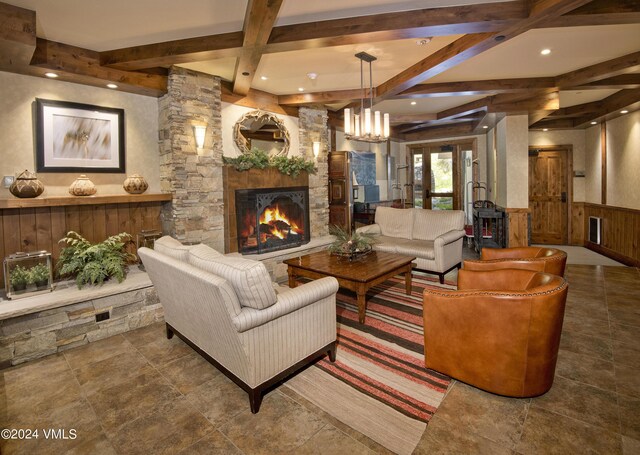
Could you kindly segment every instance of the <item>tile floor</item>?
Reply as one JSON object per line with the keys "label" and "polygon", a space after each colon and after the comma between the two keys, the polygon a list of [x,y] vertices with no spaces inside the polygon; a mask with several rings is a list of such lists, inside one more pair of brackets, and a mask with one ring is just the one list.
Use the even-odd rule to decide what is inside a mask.
{"label": "tile floor", "polygon": [[[0,372],[0,427],[41,429],[38,440],[0,440],[1,454],[143,454],[172,453],[193,454],[292,453],[349,454],[388,453],[384,448],[325,413],[283,385],[267,395],[257,416],[249,412],[247,396],[176,337],[167,341],[162,325],[154,325]],[[509,399],[489,394],[455,381],[414,453],[569,454],[575,453],[640,454],[640,271],[635,268],[569,265],[567,272],[570,288],[555,384],[548,394],[535,399]],[[44,428],[65,429],[68,439],[45,439]],[[76,438],[68,433],[73,428]]]}

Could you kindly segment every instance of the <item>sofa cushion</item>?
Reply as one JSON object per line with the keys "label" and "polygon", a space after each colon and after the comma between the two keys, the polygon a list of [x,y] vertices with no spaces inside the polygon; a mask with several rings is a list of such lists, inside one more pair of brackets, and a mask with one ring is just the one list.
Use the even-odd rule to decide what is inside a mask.
{"label": "sofa cushion", "polygon": [[435,259],[434,241],[422,240],[411,240],[399,239],[396,243],[396,253],[409,256],[415,256],[419,258],[431,260]]}
{"label": "sofa cushion", "polygon": [[464,229],[464,212],[457,210],[439,210],[417,209],[410,209],[414,211],[413,222],[413,239],[432,241],[437,237],[452,230],[460,230]]}
{"label": "sofa cushion", "polygon": [[189,250],[189,262],[194,266],[219,276],[227,280],[235,291],[241,306],[257,309],[264,309],[274,304],[277,299],[270,277],[263,263],[245,258],[225,256],[204,245],[198,245]]}
{"label": "sofa cushion", "polygon": [[194,246],[185,245],[170,236],[164,236],[154,241],[154,250],[165,255],[184,262],[188,262],[189,252]]}
{"label": "sofa cushion", "polygon": [[400,209],[388,207],[377,207],[375,214],[375,223],[379,225],[383,236],[408,239],[412,239],[413,215],[413,209]]}

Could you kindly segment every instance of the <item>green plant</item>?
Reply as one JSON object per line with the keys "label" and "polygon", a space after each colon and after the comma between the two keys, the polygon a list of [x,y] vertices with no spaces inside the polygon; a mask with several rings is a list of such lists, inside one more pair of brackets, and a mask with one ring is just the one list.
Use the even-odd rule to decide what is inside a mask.
{"label": "green plant", "polygon": [[309,173],[315,173],[316,171],[313,161],[308,161],[301,157],[294,157],[278,156],[270,157],[266,152],[256,148],[252,148],[250,152],[242,154],[234,158],[223,157],[223,162],[234,167],[237,171],[245,171],[252,168],[264,169],[268,167],[274,167],[284,174],[296,177],[302,171],[306,171]]}
{"label": "green plant", "polygon": [[27,269],[17,264],[10,272],[10,282],[13,288],[24,288],[29,280],[29,273]]}
{"label": "green plant", "polygon": [[49,269],[44,263],[39,263],[32,267],[28,270],[29,276],[28,283],[39,283],[48,282],[49,278]]}
{"label": "green plant", "polygon": [[364,233],[360,233],[355,231],[351,234],[346,230],[338,226],[334,225],[330,227],[329,232],[336,237],[336,240],[330,245],[328,249],[330,253],[344,255],[352,255],[359,253],[368,252],[375,241],[372,234]]}
{"label": "green plant", "polygon": [[127,263],[135,261],[135,256],[126,251],[126,246],[131,240],[131,236],[125,232],[112,236],[99,243],[93,244],[74,231],[70,231],[59,243],[65,243],[66,247],[62,249],[57,266],[60,276],[75,276],[77,285],[80,289],[84,284],[102,284],[106,278],[115,277],[120,283],[125,279]]}

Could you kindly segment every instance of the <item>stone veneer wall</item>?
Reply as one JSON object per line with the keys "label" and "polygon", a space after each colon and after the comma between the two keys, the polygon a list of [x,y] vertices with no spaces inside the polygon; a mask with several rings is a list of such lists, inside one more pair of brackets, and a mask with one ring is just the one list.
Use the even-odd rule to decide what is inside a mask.
{"label": "stone veneer wall", "polygon": [[[204,243],[220,251],[224,251],[223,187],[222,182],[221,91],[220,78],[178,67],[171,67],[168,79],[168,93],[159,100],[160,178],[162,191],[173,193],[173,200],[170,208],[163,212],[163,231],[186,243]],[[193,126],[206,125],[206,137],[203,149],[196,149]]]}

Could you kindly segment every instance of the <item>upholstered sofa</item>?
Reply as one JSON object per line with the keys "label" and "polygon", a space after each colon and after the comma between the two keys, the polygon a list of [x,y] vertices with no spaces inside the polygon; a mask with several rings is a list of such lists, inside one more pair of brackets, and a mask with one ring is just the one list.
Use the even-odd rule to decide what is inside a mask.
{"label": "upholstered sofa", "polygon": [[440,284],[444,282],[444,275],[455,267],[459,268],[462,260],[462,250],[464,233],[464,211],[451,210],[403,209],[387,207],[377,207],[375,214],[375,224],[358,228],[357,232],[373,234],[375,241],[373,246],[376,250],[416,256],[415,264],[417,269],[439,275]]}
{"label": "upholstered sofa", "polygon": [[205,245],[185,246],[170,237],[163,237],[155,242],[154,250],[141,247],[138,252],[163,305],[168,339],[177,335],[248,393],[251,411],[257,414],[265,390],[316,358],[328,353],[331,360],[335,361],[336,321],[336,295],[338,284],[336,278],[322,278],[291,289],[273,285],[264,264],[249,259],[225,256]]}

